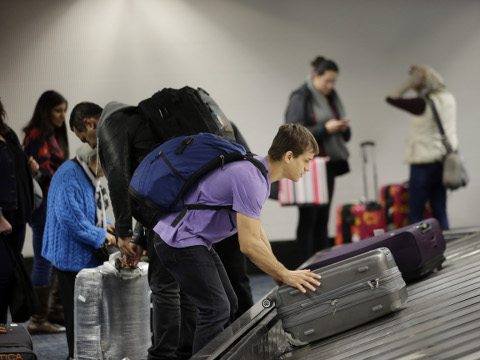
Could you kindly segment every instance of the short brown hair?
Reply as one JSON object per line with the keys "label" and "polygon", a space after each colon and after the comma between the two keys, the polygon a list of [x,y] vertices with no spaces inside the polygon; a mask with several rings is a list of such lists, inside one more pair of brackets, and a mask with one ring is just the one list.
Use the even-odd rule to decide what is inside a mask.
{"label": "short brown hair", "polygon": [[280,161],[283,155],[288,151],[292,151],[294,157],[297,157],[308,151],[312,151],[316,156],[319,152],[319,147],[313,135],[307,128],[300,124],[285,124],[280,126],[276,135],[268,152],[268,154],[273,161]]}

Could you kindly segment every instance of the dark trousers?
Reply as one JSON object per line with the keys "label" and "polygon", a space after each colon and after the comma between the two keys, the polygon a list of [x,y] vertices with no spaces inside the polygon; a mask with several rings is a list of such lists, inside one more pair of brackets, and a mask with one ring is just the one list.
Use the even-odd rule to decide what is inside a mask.
{"label": "dark trousers", "polygon": [[31,276],[32,282],[34,286],[47,286],[51,284],[51,280],[52,264],[42,256],[43,236],[46,219],[47,207],[47,197],[45,197],[40,207],[33,212],[30,224],[32,230],[34,257],[34,262]]}
{"label": "dark trousers", "polygon": [[160,260],[153,245],[153,231],[147,231],[147,242],[148,246],[147,251],[149,262],[148,277],[150,288],[152,292],[152,330],[153,334],[152,345],[148,350],[148,360],[179,359],[177,360],[189,359],[192,355],[192,348],[196,322],[197,309],[189,300],[180,289],[176,281],[168,271]]}
{"label": "dark trousers", "polygon": [[57,268],[57,273],[59,285],[59,290],[62,303],[64,311],[64,317],[66,332],[67,342],[69,354],[68,356],[74,358],[74,300],[75,280],[78,272],[62,271]]}
{"label": "dark trousers", "polygon": [[238,300],[238,309],[231,321],[233,321],[253,306],[253,301],[250,280],[247,274],[247,260],[245,255],[240,250],[238,239],[238,233],[237,233],[229,237],[214,245],[215,250],[219,256],[223,264]]}
{"label": "dark trousers", "polygon": [[14,280],[13,275],[16,262],[14,255],[11,248],[7,243],[7,241],[19,251],[22,251],[25,236],[26,224],[16,226],[12,224],[12,233],[0,235],[0,323],[6,323],[11,291],[14,284]]}
{"label": "dark trousers", "polygon": [[193,354],[199,351],[226,327],[237,310],[237,298],[228,278],[227,274],[221,261],[214,249],[209,250],[204,246],[194,246],[183,248],[170,247],[161,240],[159,236],[155,235],[154,240],[156,250],[162,262],[175,279],[181,288],[198,309],[198,314],[193,346]]}
{"label": "dark trousers", "polygon": [[432,209],[432,216],[439,221],[440,225],[443,230],[449,229],[449,224],[446,209],[446,190],[442,183],[443,164],[440,161],[435,163],[414,165],[410,165],[409,194],[409,215],[408,219],[410,224],[423,220],[426,202],[429,201]]}
{"label": "dark trousers", "polygon": [[328,234],[328,225],[330,209],[334,190],[334,181],[335,177],[332,171],[327,171],[327,175],[329,200],[329,204],[318,206],[299,206],[299,217],[297,229],[297,242],[299,246],[300,257],[302,262],[309,258],[318,251],[327,248],[331,246]]}

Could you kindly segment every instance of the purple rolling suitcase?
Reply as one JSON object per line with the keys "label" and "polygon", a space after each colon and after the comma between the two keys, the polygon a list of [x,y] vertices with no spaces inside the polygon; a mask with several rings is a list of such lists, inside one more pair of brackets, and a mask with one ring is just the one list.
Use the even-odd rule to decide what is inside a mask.
{"label": "purple rolling suitcase", "polygon": [[436,219],[430,218],[423,221],[354,243],[345,244],[331,249],[330,251],[317,253],[309,261],[302,265],[302,268],[317,269],[374,249],[381,247],[386,247],[392,252],[398,267],[404,278],[407,283],[427,275],[440,268],[445,259],[443,254],[446,247],[444,238],[439,224]]}

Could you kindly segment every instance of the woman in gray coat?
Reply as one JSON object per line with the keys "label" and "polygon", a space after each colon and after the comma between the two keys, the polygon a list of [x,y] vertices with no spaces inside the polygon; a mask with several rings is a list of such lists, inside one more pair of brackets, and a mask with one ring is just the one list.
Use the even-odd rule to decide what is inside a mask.
{"label": "woman in gray coat", "polygon": [[297,228],[297,240],[299,244],[302,258],[305,260],[319,250],[329,246],[328,227],[329,214],[334,188],[334,181],[335,177],[349,172],[349,166],[348,161],[349,153],[345,144],[350,139],[351,135],[349,120],[345,118],[345,111],[342,103],[334,88],[340,70],[334,61],[319,56],[311,62],[313,69],[312,73],[308,75],[305,83],[291,94],[286,113],[286,123],[300,123],[313,133],[320,149],[319,156],[328,156],[327,169],[328,190],[330,202],[326,205],[318,206],[299,206],[299,220]]}

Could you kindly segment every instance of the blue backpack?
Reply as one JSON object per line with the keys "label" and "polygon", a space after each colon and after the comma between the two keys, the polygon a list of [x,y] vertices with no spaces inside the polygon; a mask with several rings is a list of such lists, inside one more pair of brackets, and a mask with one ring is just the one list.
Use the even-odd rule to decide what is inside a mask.
{"label": "blue backpack", "polygon": [[231,208],[231,206],[215,206],[191,204],[186,206],[183,202],[183,197],[188,189],[197,182],[200,177],[212,170],[231,162],[245,159],[253,163],[267,179],[267,171],[264,165],[245,150],[242,146],[211,133],[203,133],[195,135],[178,137],[165,142],[146,156],[134,172],[129,187],[129,193],[132,200],[132,214],[144,227],[152,229],[159,220],[162,214],[181,211],[181,213],[171,225],[176,226],[188,209],[220,209]]}

